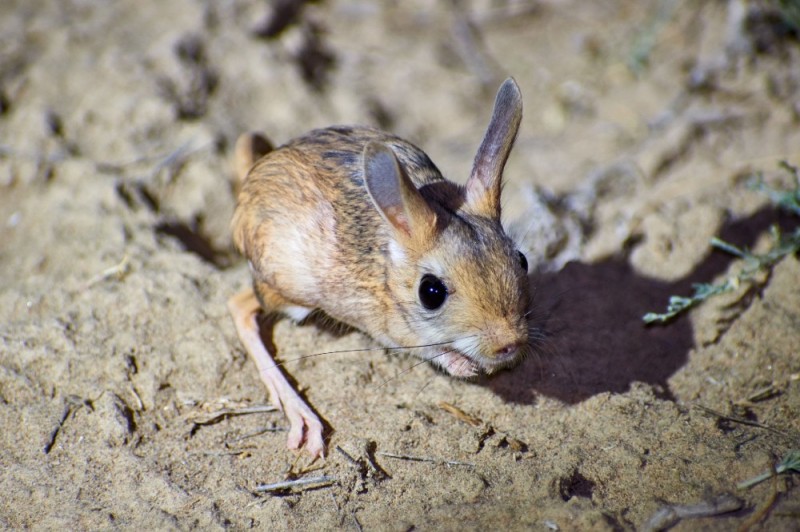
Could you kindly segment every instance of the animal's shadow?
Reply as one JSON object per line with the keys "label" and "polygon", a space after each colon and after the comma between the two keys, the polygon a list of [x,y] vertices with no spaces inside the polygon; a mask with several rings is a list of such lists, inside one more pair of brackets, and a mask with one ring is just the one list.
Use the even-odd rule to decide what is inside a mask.
{"label": "animal's shadow", "polygon": [[[641,316],[650,311],[663,312],[670,295],[690,295],[693,283],[708,282],[725,270],[733,259],[729,254],[714,250],[686,278],[670,283],[642,277],[632,270],[626,259],[615,259],[593,264],[571,263],[557,273],[532,279],[537,314],[545,320],[546,337],[535,355],[528,358],[516,368],[479,381],[509,402],[532,404],[540,394],[573,404],[603,392],[624,392],[636,381],[657,385],[666,397],[671,397],[667,380],[686,363],[694,342],[692,324],[684,314],[667,325],[645,325]],[[765,209],[748,218],[726,223],[719,235],[722,239],[740,247],[750,247],[757,237],[774,224],[786,230],[798,222],[771,209]]]}

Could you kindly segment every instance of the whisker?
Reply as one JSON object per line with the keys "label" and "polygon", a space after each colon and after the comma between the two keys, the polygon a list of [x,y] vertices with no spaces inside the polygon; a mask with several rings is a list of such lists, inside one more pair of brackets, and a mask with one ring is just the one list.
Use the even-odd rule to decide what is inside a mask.
{"label": "whisker", "polygon": [[[364,348],[334,350],[316,353],[307,354],[293,358],[285,359],[280,362],[276,362],[274,367],[280,367],[285,366],[290,363],[321,356],[338,354],[370,352],[377,351],[398,351],[420,349],[430,347],[446,346],[451,344],[457,340],[447,340],[449,341],[436,342],[425,344],[405,346],[379,346]],[[472,338],[478,335],[472,335],[464,338]]]}
{"label": "whisker", "polygon": [[454,350],[446,350],[429,359],[422,359],[416,362],[407,368],[405,368],[401,371],[393,376],[383,381],[381,384],[377,385],[376,390],[386,385],[390,382],[400,377],[409,373],[418,366],[426,364],[439,357],[456,351]]}
{"label": "whisker", "polygon": [[429,378],[423,384],[420,388],[419,388],[414,396],[415,401],[417,400],[422,393],[428,386],[432,384],[434,380],[433,378]]}

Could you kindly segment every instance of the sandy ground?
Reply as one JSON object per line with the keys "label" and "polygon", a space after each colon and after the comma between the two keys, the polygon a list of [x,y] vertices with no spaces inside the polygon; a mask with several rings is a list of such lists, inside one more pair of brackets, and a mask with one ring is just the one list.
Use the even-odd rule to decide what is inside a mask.
{"label": "sandy ground", "polygon": [[[403,530],[455,529],[610,530],[644,528],[660,507],[712,503],[728,493],[739,500],[730,514],[678,522],[676,530],[799,529],[799,477],[783,476],[742,492],[735,487],[800,445],[800,262],[786,257],[759,283],[711,301],[667,326],[643,327],[642,314],[663,309],[670,294],[690,294],[692,282],[719,280],[742,265],[707,245],[714,234],[741,245],[767,249],[771,224],[798,225],[744,185],[758,171],[774,184],[788,183],[778,160],[800,161],[800,44],[759,2],[617,1],[315,2],[296,12],[255,0],[139,2],[6,0],[0,4],[0,492],[0,528],[296,529]],[[497,377],[458,382],[405,355],[376,350],[300,358],[311,353],[376,347],[367,337],[280,322],[275,335],[281,361],[330,428],[330,454],[314,463],[285,449],[285,420],[275,412],[207,419],[208,411],[268,404],[267,393],[235,335],[224,301],[249,283],[246,264],[232,251],[228,226],[235,201],[229,184],[231,147],[239,132],[260,128],[280,143],[311,128],[342,122],[378,125],[420,144],[452,180],[465,180],[500,80],[509,73],[519,80],[526,106],[521,135],[506,171],[505,218],[538,271],[532,275],[538,322],[548,331],[535,356]],[[314,489],[258,494],[260,483],[322,475],[335,479]],[[452,404],[470,417],[456,416],[441,403]],[[753,395],[768,386],[774,393],[762,399]]]}

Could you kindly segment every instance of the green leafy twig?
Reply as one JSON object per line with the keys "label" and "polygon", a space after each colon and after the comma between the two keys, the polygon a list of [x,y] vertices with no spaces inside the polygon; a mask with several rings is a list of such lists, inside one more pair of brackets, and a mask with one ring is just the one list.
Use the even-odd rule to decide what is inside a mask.
{"label": "green leafy twig", "polygon": [[699,283],[693,284],[694,293],[690,297],[670,296],[666,313],[648,313],[643,317],[644,323],[665,323],[690,308],[711,297],[735,290],[743,283],[752,279],[761,272],[770,268],[784,257],[800,251],[800,227],[789,235],[781,235],[778,227],[774,226],[770,229],[776,242],[767,253],[759,255],[737,247],[716,237],[711,239],[711,245],[716,248],[745,260],[745,265],[739,273],[729,277],[719,283]]}
{"label": "green leafy twig", "polygon": [[775,465],[774,469],[763,473],[750,479],[737,484],[737,488],[741,490],[747,489],[776,475],[793,472],[800,473],[800,450],[795,449],[789,451],[779,463]]}
{"label": "green leafy twig", "polygon": [[755,180],[749,185],[749,188],[763,193],[775,204],[795,214],[800,215],[800,168],[796,167],[785,161],[781,161],[778,165],[794,176],[795,180],[795,187],[791,190],[779,190],[771,187],[765,183],[761,175],[756,176]]}
{"label": "green leafy twig", "polygon": [[776,0],[778,10],[786,24],[798,34],[800,35],[800,4],[795,0]]}
{"label": "green leafy twig", "polygon": [[[714,296],[735,290],[744,282],[752,280],[757,274],[770,268],[786,256],[800,252],[800,227],[788,235],[782,235],[777,227],[773,226],[771,230],[774,242],[770,250],[760,255],[737,247],[716,237],[710,241],[712,246],[744,260],[745,264],[738,274],[733,275],[719,283],[701,283],[693,284],[694,293],[690,297],[678,296],[671,296],[665,313],[646,313],[642,319],[647,324],[668,322],[681,313]],[[779,166],[794,176],[796,183],[793,190],[786,191],[775,189],[766,184],[760,176],[751,184],[752,188],[765,194],[777,205],[800,216],[800,169],[783,160]]]}

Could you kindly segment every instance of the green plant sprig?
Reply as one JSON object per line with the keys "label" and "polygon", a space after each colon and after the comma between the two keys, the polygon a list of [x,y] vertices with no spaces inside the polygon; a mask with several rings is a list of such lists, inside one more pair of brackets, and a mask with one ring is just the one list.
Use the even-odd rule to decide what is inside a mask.
{"label": "green plant sprig", "polygon": [[789,451],[779,463],[775,465],[774,470],[770,470],[752,478],[737,484],[737,488],[741,490],[747,489],[776,475],[793,472],[800,473],[800,450],[795,449]]}
{"label": "green plant sprig", "polygon": [[797,0],[776,0],[778,10],[786,24],[800,36],[800,4],[798,4]]}
{"label": "green plant sprig", "polygon": [[766,184],[760,174],[749,184],[749,188],[765,194],[773,203],[784,209],[797,215],[800,215],[800,168],[792,165],[785,161],[780,161],[779,166],[794,176],[795,180],[795,187],[791,190],[778,190]]}
{"label": "green plant sprig", "polygon": [[[642,318],[645,324],[666,323],[687,310],[712,297],[735,290],[744,282],[751,280],[761,272],[770,268],[786,256],[800,252],[800,226],[790,235],[782,235],[777,226],[772,226],[770,230],[774,241],[773,246],[764,254],[754,254],[748,250],[739,248],[716,237],[711,239],[710,244],[714,247],[744,260],[745,264],[738,274],[733,275],[718,283],[697,283],[692,285],[694,292],[690,297],[670,295],[666,312],[662,313],[647,313]],[[783,160],[779,166],[794,176],[796,183],[794,189],[787,191],[775,189],[766,184],[760,175],[749,187],[767,195],[774,204],[800,216],[800,169]]]}
{"label": "green plant sprig", "polygon": [[670,296],[666,313],[648,313],[643,316],[643,321],[648,324],[653,323],[664,323],[674,318],[681,313],[711,297],[735,290],[743,283],[752,279],[761,272],[769,268],[786,256],[795,253],[800,250],[800,228],[788,236],[781,235],[776,225],[770,229],[776,242],[767,253],[758,255],[717,238],[712,238],[710,243],[714,247],[745,260],[745,265],[739,273],[729,277],[719,283],[697,283],[692,285],[694,292],[690,297]]}

